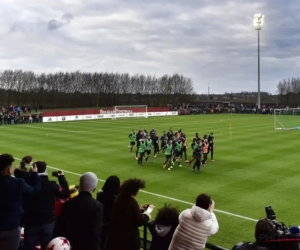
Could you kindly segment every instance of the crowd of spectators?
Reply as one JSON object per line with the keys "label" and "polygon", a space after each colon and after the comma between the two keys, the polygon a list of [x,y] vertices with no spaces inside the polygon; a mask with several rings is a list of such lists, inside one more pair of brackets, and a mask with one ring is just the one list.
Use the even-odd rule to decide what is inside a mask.
{"label": "crowd of spectators", "polygon": [[6,107],[2,105],[0,105],[0,125],[9,125],[18,124],[31,123],[35,123],[42,122],[43,115],[42,110],[42,106],[40,106],[40,109],[36,108],[33,111],[30,105],[21,105],[23,106],[15,105],[11,105],[8,107]]}
{"label": "crowd of spectators", "polygon": [[[145,181],[138,179],[127,179],[122,184],[118,176],[110,176],[106,181],[94,200],[92,196],[98,184],[98,178],[94,173],[88,172],[80,177],[78,186],[69,186],[62,170],[53,172],[52,176],[56,176],[58,183],[49,179],[47,163],[43,161],[34,162],[32,156],[25,156],[17,168],[13,169],[14,157],[9,154],[1,154],[0,160],[0,250],[15,250],[19,249],[30,250],[40,249],[69,250],[71,245],[73,250],[140,250],[140,236],[139,227],[147,225],[152,235],[151,250],[204,249],[208,237],[218,232],[219,226],[214,212],[214,202],[208,194],[200,194],[197,198],[194,206],[181,212],[168,204],[160,208],[154,221],[150,222],[154,206],[147,204],[140,206],[136,199],[140,189],[145,188]],[[63,239],[64,246],[55,246],[55,239]]]}
{"label": "crowd of spectators", "polygon": [[[275,108],[276,109],[284,109],[291,108],[293,107],[289,107],[282,105],[268,105],[262,105],[261,109],[258,109],[256,105],[254,104],[232,104],[227,103],[221,104],[200,104],[196,105],[196,104],[183,103],[179,103],[174,105],[170,105],[172,111],[178,111],[179,115],[203,114],[210,114],[231,113],[254,114],[260,113],[261,114],[273,114]],[[300,108],[300,106],[296,107],[293,108],[299,108]]]}

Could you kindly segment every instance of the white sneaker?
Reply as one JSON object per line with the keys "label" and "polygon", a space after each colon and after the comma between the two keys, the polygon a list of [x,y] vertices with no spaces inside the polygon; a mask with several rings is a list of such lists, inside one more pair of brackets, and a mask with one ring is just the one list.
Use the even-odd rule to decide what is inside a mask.
{"label": "white sneaker", "polygon": [[172,166],[168,167],[171,169],[174,167]]}
{"label": "white sneaker", "polygon": [[179,165],[179,167],[182,167],[182,165]]}
{"label": "white sneaker", "polygon": [[171,170],[171,168],[168,168],[168,170]]}

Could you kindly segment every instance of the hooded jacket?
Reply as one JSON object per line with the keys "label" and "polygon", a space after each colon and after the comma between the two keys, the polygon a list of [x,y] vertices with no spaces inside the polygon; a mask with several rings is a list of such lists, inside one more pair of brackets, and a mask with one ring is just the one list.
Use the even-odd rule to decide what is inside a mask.
{"label": "hooded jacket", "polygon": [[151,248],[150,246],[149,250],[168,250],[170,244],[172,239],[172,237],[177,226],[177,225],[168,226],[164,225],[157,224],[154,220],[153,222],[149,223],[148,226],[150,232],[152,236]]}
{"label": "hooded jacket", "polygon": [[191,209],[187,209],[182,212],[179,216],[179,224],[175,231],[170,245],[169,250],[201,250],[205,248],[206,241],[209,236],[217,233],[219,229],[219,225],[217,220],[215,214],[194,205]]}

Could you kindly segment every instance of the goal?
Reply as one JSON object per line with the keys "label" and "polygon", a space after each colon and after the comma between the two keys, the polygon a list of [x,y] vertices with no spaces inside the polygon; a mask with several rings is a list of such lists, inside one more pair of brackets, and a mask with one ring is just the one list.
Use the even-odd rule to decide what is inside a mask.
{"label": "goal", "polygon": [[114,106],[113,109],[114,117],[113,115],[112,119],[127,118],[148,118],[148,109],[147,105],[133,105],[129,106]]}
{"label": "goal", "polygon": [[274,126],[275,130],[291,130],[296,129],[300,130],[300,108],[288,108],[286,109],[275,109],[274,112]]}

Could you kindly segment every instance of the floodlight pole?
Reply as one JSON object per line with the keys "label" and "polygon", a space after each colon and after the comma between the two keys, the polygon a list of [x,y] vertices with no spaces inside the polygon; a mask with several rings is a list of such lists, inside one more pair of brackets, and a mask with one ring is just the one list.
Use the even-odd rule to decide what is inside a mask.
{"label": "floodlight pole", "polygon": [[259,110],[261,107],[261,98],[260,93],[261,95],[260,90],[260,31],[258,28],[257,32],[258,30],[258,99],[257,104]]}
{"label": "floodlight pole", "polygon": [[257,107],[260,111],[261,105],[261,101],[260,84],[260,31],[262,28],[264,20],[264,15],[260,14],[255,14],[254,17],[253,23],[255,28],[258,32],[258,90],[257,103]]}

